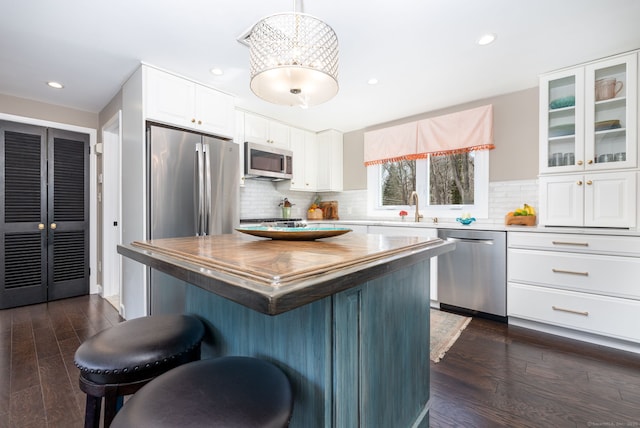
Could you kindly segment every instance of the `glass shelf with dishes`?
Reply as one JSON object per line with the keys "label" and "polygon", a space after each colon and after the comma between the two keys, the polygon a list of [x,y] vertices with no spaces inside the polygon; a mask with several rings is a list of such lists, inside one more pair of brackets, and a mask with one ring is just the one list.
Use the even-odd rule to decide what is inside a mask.
{"label": "glass shelf with dishes", "polygon": [[576,100],[580,101],[580,95],[576,93],[576,88],[582,81],[581,76],[573,73],[566,75],[561,75],[546,81],[546,89],[541,97],[541,110],[544,107],[547,120],[541,130],[545,142],[544,146],[545,152],[541,157],[541,169],[552,169],[556,170],[560,167],[572,167],[575,163],[577,147],[576,142],[579,135],[575,134],[580,126],[577,122],[580,118],[576,104]]}

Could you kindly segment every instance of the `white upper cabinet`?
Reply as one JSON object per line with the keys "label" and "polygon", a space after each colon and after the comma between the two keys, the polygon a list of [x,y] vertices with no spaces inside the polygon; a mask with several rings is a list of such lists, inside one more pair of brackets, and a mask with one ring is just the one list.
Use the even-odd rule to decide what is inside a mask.
{"label": "white upper cabinet", "polygon": [[244,140],[249,142],[270,145],[288,149],[290,148],[290,127],[284,124],[267,118],[262,116],[249,113],[244,113]]}
{"label": "white upper cabinet", "polygon": [[638,58],[636,52],[545,75],[540,77],[540,173],[557,173],[579,171],[593,171],[637,167],[637,110]]}
{"label": "white upper cabinet", "polygon": [[191,129],[210,134],[232,138],[235,132],[235,124],[234,101],[233,97],[216,90],[194,82],[151,67],[144,67],[145,73],[145,96],[146,118],[152,120],[186,129]]}
{"label": "white upper cabinet", "polygon": [[291,149],[293,153],[293,175],[290,185],[290,190],[309,191],[316,191],[317,187],[317,161],[316,134],[310,131],[291,127],[290,136]]}
{"label": "white upper cabinet", "polygon": [[317,182],[317,191],[343,191],[343,134],[335,130],[328,130],[317,133],[317,165],[318,169]]}

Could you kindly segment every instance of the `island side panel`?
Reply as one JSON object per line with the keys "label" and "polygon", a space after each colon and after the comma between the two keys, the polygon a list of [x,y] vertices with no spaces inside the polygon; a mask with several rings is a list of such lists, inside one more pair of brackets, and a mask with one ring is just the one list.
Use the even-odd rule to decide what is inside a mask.
{"label": "island side panel", "polygon": [[190,284],[187,289],[185,312],[198,315],[208,326],[203,346],[203,359],[226,355],[245,355],[264,359],[272,362],[285,372],[292,383],[294,394],[294,409],[290,427],[332,427],[331,404],[333,400],[332,387],[332,302],[330,297],[323,299],[276,316],[269,316],[250,309]]}
{"label": "island side panel", "polygon": [[362,286],[335,295],[334,313],[335,327],[335,353],[334,392],[335,426],[381,427],[428,427],[429,419],[430,374],[429,349],[430,301],[429,282],[430,264],[427,260],[370,281]]}

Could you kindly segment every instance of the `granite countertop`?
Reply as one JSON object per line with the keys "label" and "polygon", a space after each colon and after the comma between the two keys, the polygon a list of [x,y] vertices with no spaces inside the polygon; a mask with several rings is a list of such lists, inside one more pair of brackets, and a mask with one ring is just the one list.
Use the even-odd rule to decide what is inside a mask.
{"label": "granite countertop", "polygon": [[274,315],[331,295],[387,273],[452,250],[454,246],[437,238],[385,236],[352,233],[336,237],[311,241],[290,241],[265,239],[236,233],[216,236],[160,239],[118,246],[118,253],[258,311]]}

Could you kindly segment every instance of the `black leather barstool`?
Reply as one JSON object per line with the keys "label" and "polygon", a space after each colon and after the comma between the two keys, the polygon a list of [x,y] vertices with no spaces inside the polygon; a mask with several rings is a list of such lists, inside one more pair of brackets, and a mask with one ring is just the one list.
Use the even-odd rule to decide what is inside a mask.
{"label": "black leather barstool", "polygon": [[221,357],[187,364],[172,370],[156,378],[131,397],[113,420],[112,428],[128,428],[225,427],[279,428],[288,426],[293,407],[293,397],[290,384],[285,374],[274,365],[264,360],[248,357]]}
{"label": "black leather barstool", "polygon": [[195,361],[200,359],[200,347],[204,332],[204,326],[200,320],[192,316],[184,315],[160,315],[134,319],[123,322],[98,333],[81,344],[75,354],[75,364],[80,370],[79,388],[87,394],[85,418],[85,428],[100,426],[101,401],[104,397],[104,428],[108,427],[121,406],[125,395],[133,394],[155,377],[183,364]]}

